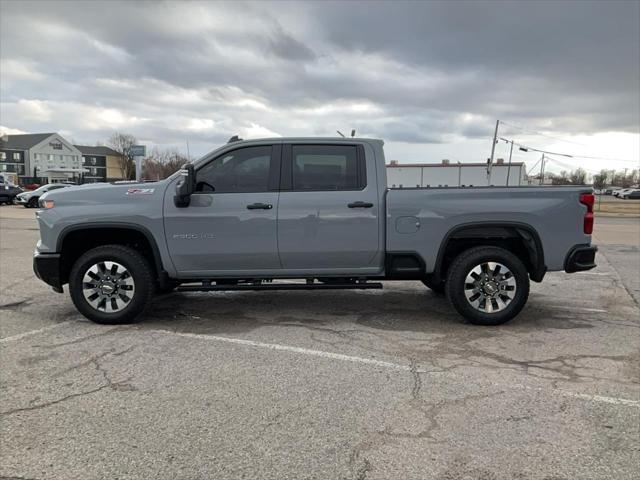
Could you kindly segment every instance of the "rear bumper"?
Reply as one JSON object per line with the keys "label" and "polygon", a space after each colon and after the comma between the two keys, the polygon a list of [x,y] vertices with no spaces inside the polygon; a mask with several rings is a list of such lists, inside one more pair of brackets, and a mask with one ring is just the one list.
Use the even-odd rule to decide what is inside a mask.
{"label": "rear bumper", "polygon": [[35,275],[41,280],[53,287],[54,290],[60,293],[62,292],[61,269],[60,253],[41,253],[35,252],[33,259],[33,267]]}
{"label": "rear bumper", "polygon": [[595,257],[597,250],[597,246],[587,245],[576,245],[571,250],[567,256],[565,263],[565,270],[567,273],[571,273],[588,270],[596,268]]}

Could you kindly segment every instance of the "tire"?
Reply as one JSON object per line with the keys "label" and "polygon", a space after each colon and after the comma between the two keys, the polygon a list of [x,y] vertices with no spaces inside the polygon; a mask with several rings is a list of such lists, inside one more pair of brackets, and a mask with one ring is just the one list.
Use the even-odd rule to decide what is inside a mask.
{"label": "tire", "polygon": [[32,197],[25,206],[26,208],[27,206],[30,208],[36,208],[38,207],[38,203],[39,197]]}
{"label": "tire", "polygon": [[432,290],[435,293],[440,295],[445,293],[445,282],[441,281],[442,282],[435,282],[430,279],[423,279],[422,282],[425,286]]}
{"label": "tire", "polygon": [[[511,320],[522,310],[528,299],[530,284],[526,267],[515,255],[505,249],[489,246],[470,248],[455,258],[449,268],[445,287],[446,295],[456,311],[472,323],[478,325],[499,325]],[[488,264],[500,264],[500,269],[495,265]]]}
{"label": "tire", "polygon": [[[80,313],[93,322],[110,325],[132,323],[137,320],[152,298],[155,289],[156,279],[147,259],[131,248],[120,245],[106,245],[95,248],[84,253],[74,264],[70,272],[69,281],[70,294],[73,302]],[[97,286],[100,279],[104,281],[103,289],[93,288],[85,288],[87,279]],[[89,300],[94,294],[98,296],[93,301]],[[117,282],[106,281],[117,277]],[[112,270],[113,264],[117,264],[116,269]],[[114,311],[114,302],[118,310]],[[119,286],[114,289],[114,283]]]}

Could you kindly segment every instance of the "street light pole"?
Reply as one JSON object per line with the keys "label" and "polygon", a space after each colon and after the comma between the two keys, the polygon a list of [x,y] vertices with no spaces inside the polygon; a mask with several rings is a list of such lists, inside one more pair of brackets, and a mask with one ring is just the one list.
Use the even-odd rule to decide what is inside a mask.
{"label": "street light pole", "polygon": [[494,157],[495,147],[497,141],[497,137],[499,125],[499,118],[496,122],[495,130],[494,133],[492,146],[490,160],[489,158],[489,163],[487,169],[487,179],[488,185],[490,185],[491,175],[491,171]]}
{"label": "street light pole", "polygon": [[512,162],[512,155],[514,142],[511,139],[511,144],[509,156],[509,160],[507,174],[506,186],[509,186],[510,171]]}
{"label": "street light pole", "polygon": [[541,185],[543,184],[544,178],[545,159],[544,153],[542,154],[541,163],[540,184]]}
{"label": "street light pole", "polygon": [[461,163],[462,162],[458,161],[458,185],[460,188],[461,184]]}

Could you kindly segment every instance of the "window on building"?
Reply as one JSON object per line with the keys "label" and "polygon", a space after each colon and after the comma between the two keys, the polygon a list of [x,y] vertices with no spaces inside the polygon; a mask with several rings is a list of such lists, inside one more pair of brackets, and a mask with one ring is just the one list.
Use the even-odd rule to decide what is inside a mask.
{"label": "window on building", "polygon": [[24,175],[25,171],[25,166],[22,164],[18,165],[17,166],[17,173],[20,175]]}
{"label": "window on building", "polygon": [[363,161],[359,167],[357,146],[342,145],[292,145],[292,171],[293,189],[298,191],[329,190],[357,190],[363,188],[366,184]]}
{"label": "window on building", "polygon": [[91,157],[91,165],[96,165],[97,159],[95,157]]}
{"label": "window on building", "polygon": [[54,155],[52,154],[48,154],[48,161],[52,162],[54,159]]}
{"label": "window on building", "polygon": [[14,152],[13,154],[13,158],[14,160],[18,160],[19,162],[20,158],[20,153],[18,152]]}
{"label": "window on building", "polygon": [[211,161],[197,172],[197,181],[196,190],[202,192],[229,193],[252,192],[268,192],[269,175],[271,164],[271,146],[241,148],[225,154]]}
{"label": "window on building", "polygon": [[0,152],[0,160],[6,160],[6,152]]}

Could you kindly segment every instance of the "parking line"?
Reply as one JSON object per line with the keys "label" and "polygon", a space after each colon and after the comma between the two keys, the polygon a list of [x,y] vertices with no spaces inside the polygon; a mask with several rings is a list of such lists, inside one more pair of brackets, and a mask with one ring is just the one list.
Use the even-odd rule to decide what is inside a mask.
{"label": "parking line", "polygon": [[417,370],[409,365],[405,365],[369,358],[348,355],[285,345],[266,343],[243,339],[211,335],[177,332],[166,330],[152,330],[156,332],[179,336],[189,338],[195,338],[212,341],[216,341],[281,351],[286,351],[306,355],[371,365],[391,369],[421,373],[440,373],[439,371]]}
{"label": "parking line", "polygon": [[552,308],[561,310],[578,311],[593,313],[607,313],[608,311],[609,310],[593,308],[577,307],[573,307],[561,305],[547,305],[548,307],[552,307]]}
{"label": "parking line", "polygon": [[[152,331],[169,335],[242,345],[279,351],[283,351],[312,356],[375,366],[414,373],[442,374],[446,373],[436,370],[427,370],[415,368],[410,365],[406,365],[363,357],[355,356],[285,345],[260,342],[244,339],[211,335],[180,332],[159,329]],[[551,390],[551,392],[564,396],[595,402],[640,408],[640,401],[621,398],[587,394],[558,389]],[[544,389],[515,384],[504,384],[505,387],[543,392]],[[450,376],[458,376],[454,373],[446,372]]]}
{"label": "parking line", "polygon": [[55,329],[66,324],[73,323],[77,323],[77,320],[68,320],[59,323],[38,329],[7,337],[1,338],[0,340],[0,344],[19,340],[23,338],[27,337],[43,332]]}

